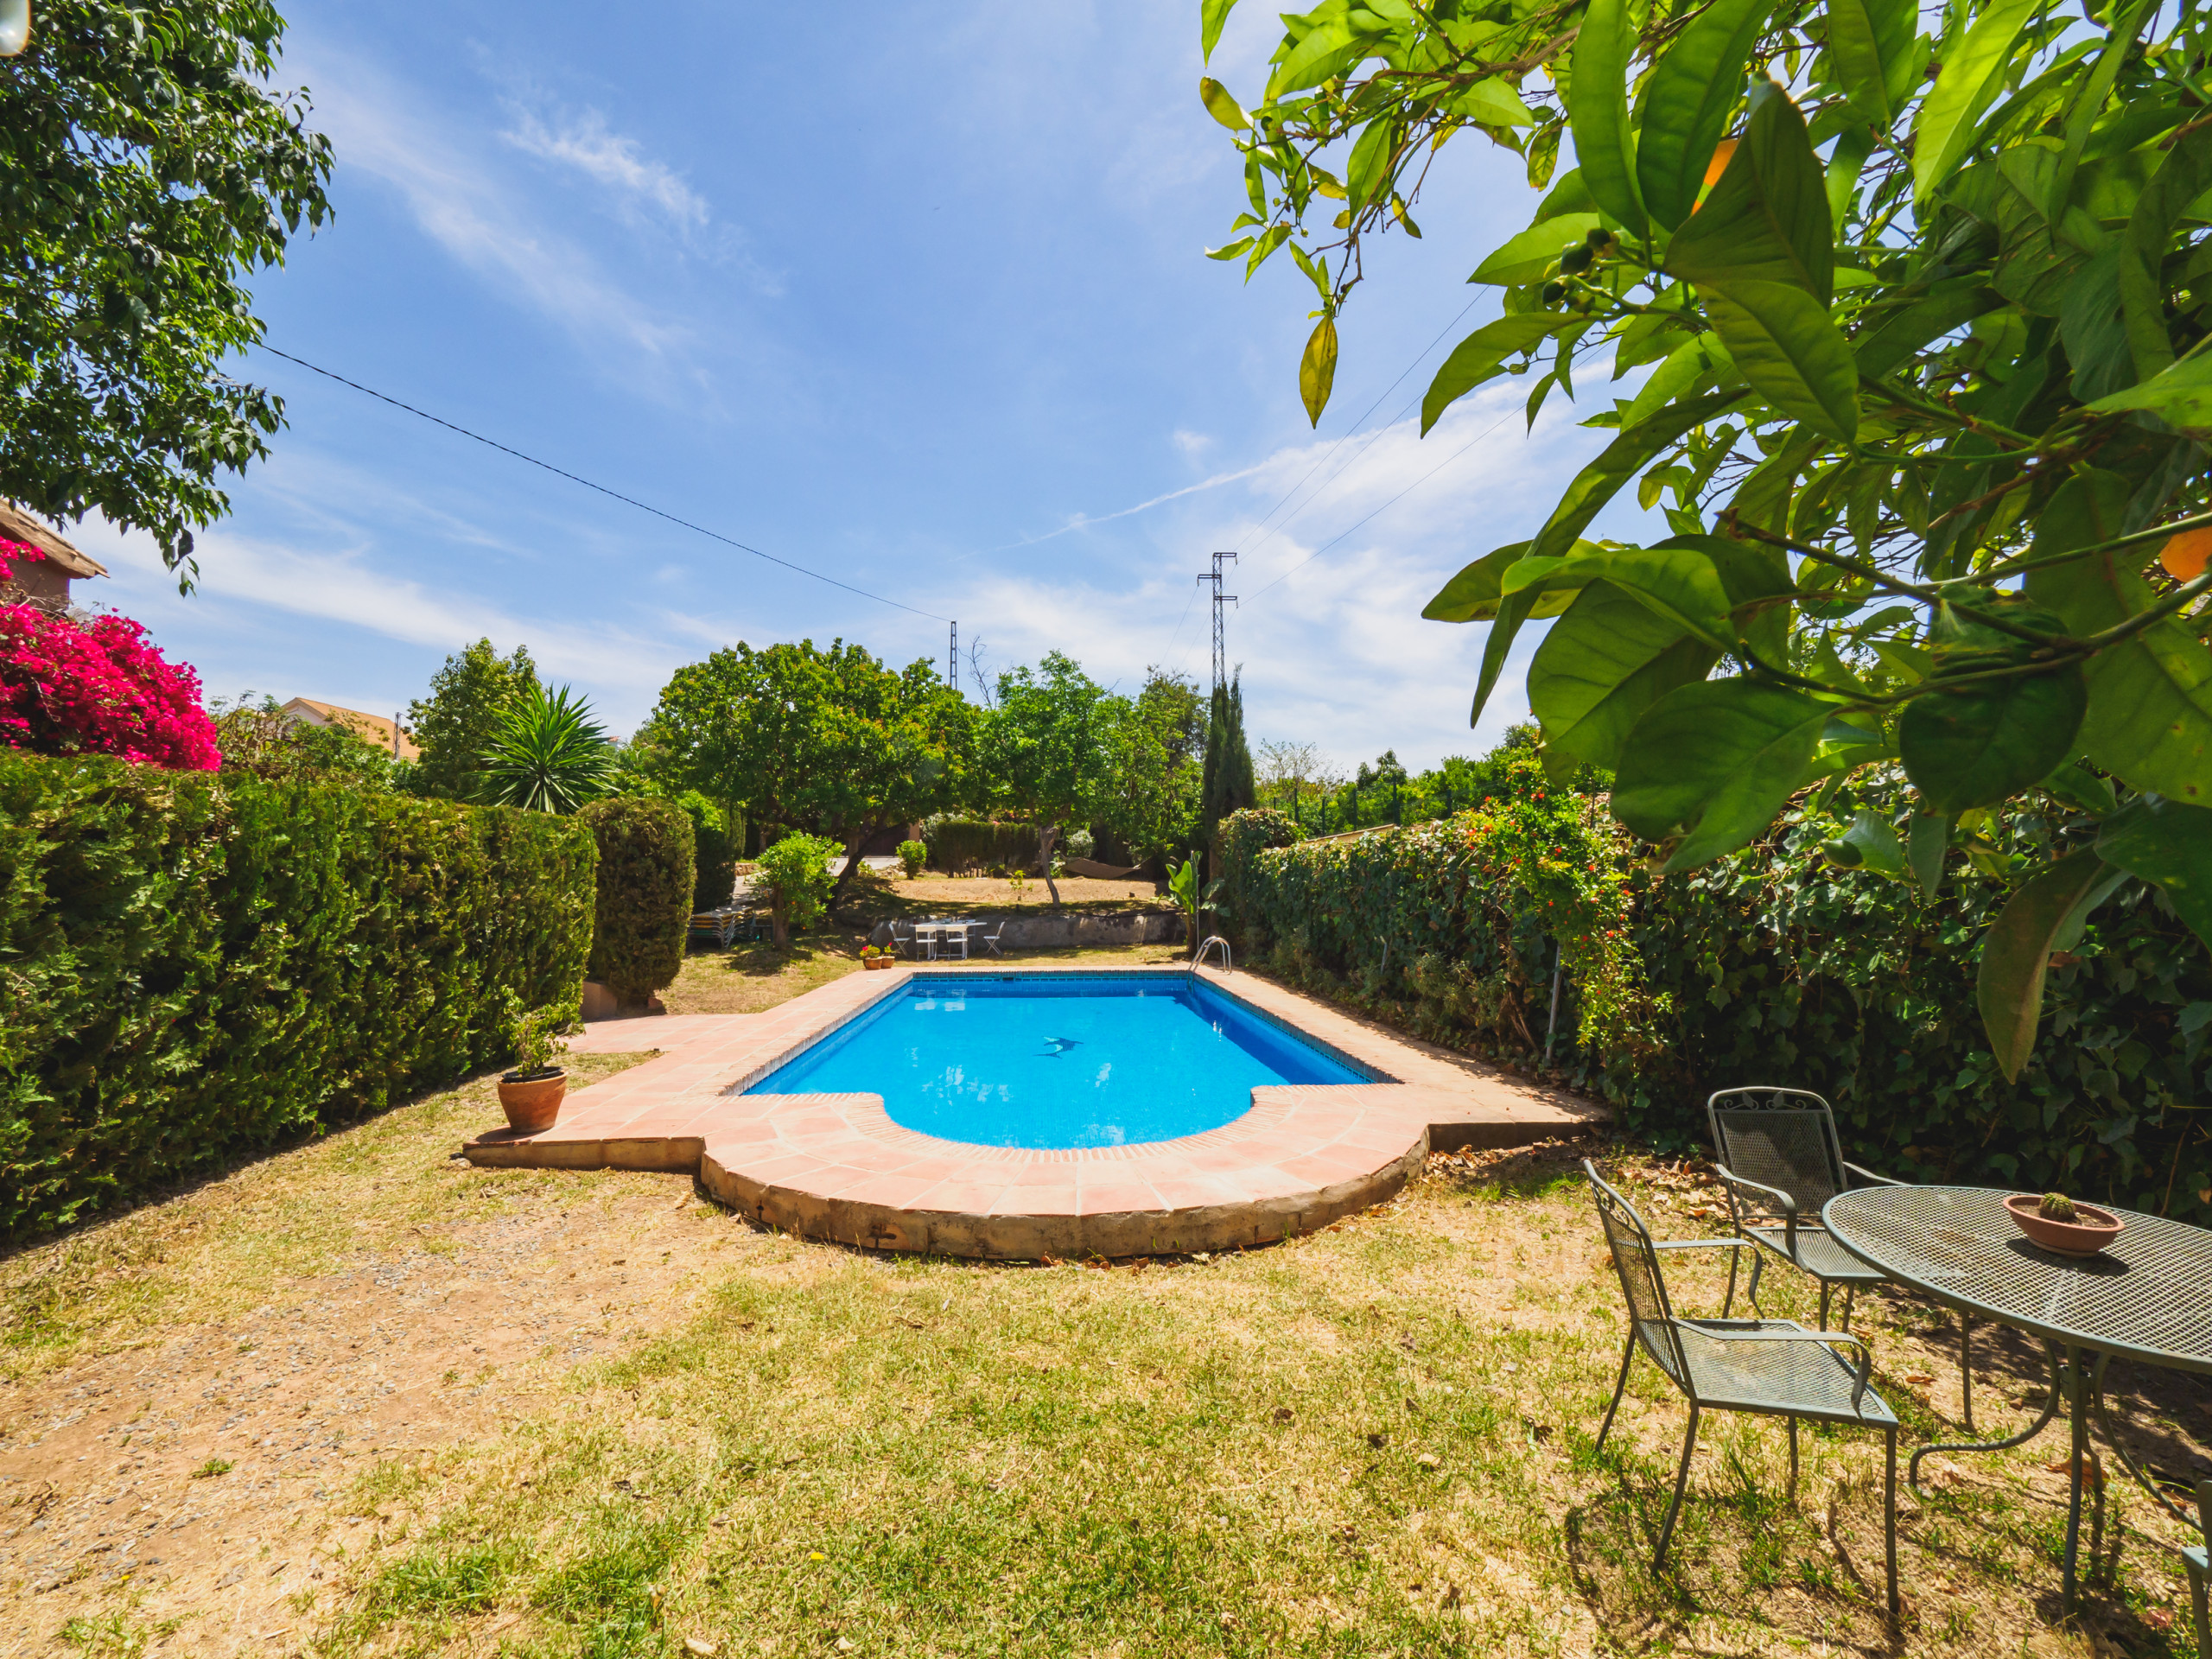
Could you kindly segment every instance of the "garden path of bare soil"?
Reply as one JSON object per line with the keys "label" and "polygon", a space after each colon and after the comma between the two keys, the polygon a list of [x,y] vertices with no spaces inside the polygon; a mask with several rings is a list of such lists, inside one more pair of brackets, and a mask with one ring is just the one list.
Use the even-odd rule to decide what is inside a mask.
{"label": "garden path of bare soil", "polygon": [[[188,1614],[195,1648],[283,1652],[282,1637],[306,1629],[290,1601],[369,1544],[379,1527],[371,1471],[434,1459],[440,1449],[493,1429],[552,1377],[689,1319],[705,1274],[754,1236],[672,1178],[617,1175],[486,1220],[470,1218],[465,1187],[497,1184],[447,1161],[455,1128],[498,1113],[483,1080],[353,1133],[405,1133],[450,1204],[421,1190],[372,1194],[343,1224],[356,1238],[320,1272],[264,1280],[271,1295],[255,1306],[171,1327],[124,1313],[120,1329],[70,1332],[71,1357],[49,1370],[32,1329],[0,1394],[0,1655],[43,1651],[67,1624],[129,1583],[141,1627]],[[248,1234],[281,1228],[297,1165],[332,1153],[324,1141],[263,1162],[49,1249],[57,1275],[101,1251],[100,1231],[149,1231],[155,1262],[228,1231]],[[650,1055],[580,1056],[574,1067],[588,1081]],[[10,1274],[10,1297],[35,1298],[38,1286]]]}

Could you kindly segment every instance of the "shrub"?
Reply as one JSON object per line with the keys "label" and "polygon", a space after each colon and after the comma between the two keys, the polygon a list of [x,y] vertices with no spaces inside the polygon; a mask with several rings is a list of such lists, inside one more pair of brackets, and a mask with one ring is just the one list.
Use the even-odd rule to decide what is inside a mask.
{"label": "shrub", "polygon": [[691,819],[694,832],[696,873],[691,907],[702,911],[728,906],[733,896],[737,872],[739,847],[737,838],[731,835],[724,810],[696,791],[684,791],[674,799]]}
{"label": "shrub", "polygon": [[136,621],[111,613],[84,623],[24,602],[0,607],[0,745],[43,754],[107,754],[175,769],[208,771],[219,764],[213,721],[200,706],[199,680],[189,666],[167,662]]}
{"label": "shrub", "polygon": [[430,802],[319,783],[163,771],[103,758],[48,759],[0,751],[0,1236],[45,1231],[284,1136],[344,1122],[509,1058],[508,1007],[575,1008],[590,938],[594,845],[582,826],[541,815]]}
{"label": "shrub", "polygon": [[918,878],[925,868],[928,854],[927,846],[922,841],[909,839],[900,842],[897,849],[897,854],[906,877],[910,880]]}
{"label": "shrub", "polygon": [[1452,818],[1285,845],[1292,831],[1280,813],[1239,813],[1222,826],[1224,909],[1249,954],[1268,953],[1285,976],[1317,990],[1346,993],[1412,1030],[1502,1055],[1523,1055],[1543,1049],[1555,952],[1574,994],[1562,998],[1559,1029],[1561,1051],[1572,1053],[1577,1039],[1595,1049],[1635,1052],[1648,1010],[1628,925],[1626,849],[1599,802],[1550,786],[1533,751],[1503,756],[1493,796]]}
{"label": "shrub", "polygon": [[1904,804],[1879,788],[1794,810],[1768,839],[1688,874],[1654,878],[1598,803],[1551,791],[1533,756],[1497,755],[1498,797],[1446,821],[1293,844],[1273,814],[1241,813],[1224,824],[1226,902],[1249,961],[1437,1040],[1516,1063],[1541,1058],[1554,963],[1563,965],[1554,1058],[1563,1076],[1615,1104],[1622,1126],[1667,1147],[1705,1144],[1704,1099],[1713,1089],[1761,1082],[1808,1088],[1829,1097],[1854,1159],[1900,1178],[2066,1190],[2186,1218],[2212,1219],[2212,1149],[2192,1125],[2212,1077],[2212,958],[2155,892],[2113,898],[2091,914],[2080,942],[2052,960],[2038,1044],[2017,1084],[1999,1075],[1976,1010],[1975,982],[1982,936],[2022,872],[2048,862],[2050,823],[2037,814],[1981,817],[1958,831],[1942,890],[1929,899],[1910,880],[1834,866],[1822,850],[1867,815],[1887,825]]}
{"label": "shrub", "polygon": [[835,880],[828,862],[842,850],[839,842],[798,832],[782,836],[764,851],[758,861],[756,880],[770,901],[776,944],[785,944],[794,931],[804,931],[824,915]]}
{"label": "shrub", "polygon": [[249,772],[264,780],[292,779],[346,783],[354,787],[382,791],[394,788],[410,766],[343,724],[315,725],[286,717],[272,696],[255,702],[249,693],[226,706],[219,698],[209,705],[224,771]]}
{"label": "shrub", "polygon": [[602,727],[593,719],[589,704],[565,686],[552,693],[534,681],[522,687],[501,712],[491,741],[480,758],[479,787],[485,800],[563,815],[608,793],[613,785],[613,750]]}
{"label": "shrub", "polygon": [[695,884],[695,852],[691,818],[673,802],[626,795],[594,802],[575,815],[591,830],[598,845],[595,921],[588,974],[607,986],[620,1004],[639,1004],[676,979],[683,963]]}

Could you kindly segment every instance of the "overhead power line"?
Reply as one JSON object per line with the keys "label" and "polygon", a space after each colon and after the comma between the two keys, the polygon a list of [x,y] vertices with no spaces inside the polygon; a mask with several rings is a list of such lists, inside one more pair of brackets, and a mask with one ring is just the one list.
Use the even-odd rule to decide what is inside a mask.
{"label": "overhead power line", "polygon": [[[1465,454],[1507,423],[1517,411],[1509,410],[1490,426],[1469,440],[1437,465],[1411,482],[1297,563],[1285,569],[1253,595],[1255,601],[1318,558],[1384,511]],[[1575,353],[1578,359],[1594,353],[1602,341]]]}
{"label": "overhead power line", "polygon": [[[1265,529],[1269,520],[1335,455],[1338,449],[1361,429],[1383,402],[1479,302],[1481,296],[1472,299],[1437,334],[1377,396],[1369,408],[1274,505],[1253,528],[1256,531]],[[1277,524],[1273,530],[1268,530],[1259,542],[1248,548],[1240,540],[1239,551],[1256,551],[1258,547],[1285,526]],[[1313,497],[1283,524],[1287,524],[1313,504]],[[1403,417],[1402,414],[1385,425],[1384,430]]]}
{"label": "overhead power line", "polygon": [[937,621],[951,623],[951,620],[843,582],[765,551],[566,470],[264,343],[257,348],[594,492],[794,572],[868,600]]}
{"label": "overhead power line", "polygon": [[[1364,454],[1380,435],[1397,425],[1421,399],[1421,395],[1393,417],[1370,433],[1366,442],[1327,477],[1318,489],[1286,518],[1268,529],[1268,522],[1368,423],[1382,404],[1479,302],[1480,296],[1470,301],[1375,398],[1369,407],[1278,500],[1237,544],[1242,551],[1255,552],[1313,506],[1328,488]],[[1183,623],[1179,620],[1167,648],[1171,651],[1180,636]],[[1249,535],[1263,531],[1257,541],[1246,545]],[[1177,662],[1178,672],[1187,658],[1187,652]],[[1270,588],[1283,578],[1280,577],[1267,585]]]}

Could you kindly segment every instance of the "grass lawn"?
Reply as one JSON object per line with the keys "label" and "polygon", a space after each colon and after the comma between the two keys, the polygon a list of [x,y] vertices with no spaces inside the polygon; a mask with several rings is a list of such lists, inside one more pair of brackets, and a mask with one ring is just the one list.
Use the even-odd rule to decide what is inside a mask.
{"label": "grass lawn", "polygon": [[[1908,1626],[1899,1646],[1880,1620],[1879,1440],[1808,1430],[1801,1492],[1786,1501],[1780,1424],[1709,1416],[1671,1578],[1655,1580],[1644,1559],[1671,1480],[1683,1408],[1641,1362],[1606,1458],[1590,1447],[1620,1349],[1619,1297],[1568,1147],[1439,1158],[1392,1204],[1282,1247],[1208,1259],[1023,1267],[876,1255],[746,1228],[672,1175],[472,1170],[450,1155],[497,1109],[479,1081],[0,1263],[8,1382],[0,1414],[0,1652],[620,1655],[719,1654],[1359,1655],[2190,1653],[2185,1586],[2145,1500],[2119,1479],[2116,1584],[2091,1594],[2086,1629],[2056,1630],[2061,1441],[1937,1465],[1936,1492],[1904,1526]],[[1958,1395],[1948,1315],[1878,1298],[1858,1317],[1912,1442],[1945,1432]],[[1693,1175],[1609,1150],[1662,1235],[1713,1230],[1712,1198]],[[2202,1389],[2119,1402],[2139,1430],[2201,1449],[2209,1425]],[[1981,1427],[2019,1421],[2031,1356],[1986,1338]],[[1713,1268],[1684,1264],[1679,1300],[1718,1306]],[[1772,1274],[1767,1311],[1810,1318],[1810,1296]],[[796,983],[829,952],[760,981]]]}

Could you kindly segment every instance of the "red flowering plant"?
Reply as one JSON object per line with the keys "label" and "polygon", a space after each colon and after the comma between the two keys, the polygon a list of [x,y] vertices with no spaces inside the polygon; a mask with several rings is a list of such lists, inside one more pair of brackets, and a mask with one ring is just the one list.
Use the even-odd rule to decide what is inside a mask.
{"label": "red flowering plant", "polygon": [[46,556],[42,550],[32,545],[0,537],[0,584],[13,579],[15,562],[35,562],[43,560]]}
{"label": "red flowering plant", "polygon": [[[213,722],[200,705],[199,680],[189,666],[167,661],[137,623],[118,615],[101,615],[84,624],[29,603],[0,606],[0,746],[51,754],[100,753],[179,770],[213,770],[221,764]],[[7,543],[0,545],[0,580],[13,568],[5,562],[37,550]]]}

